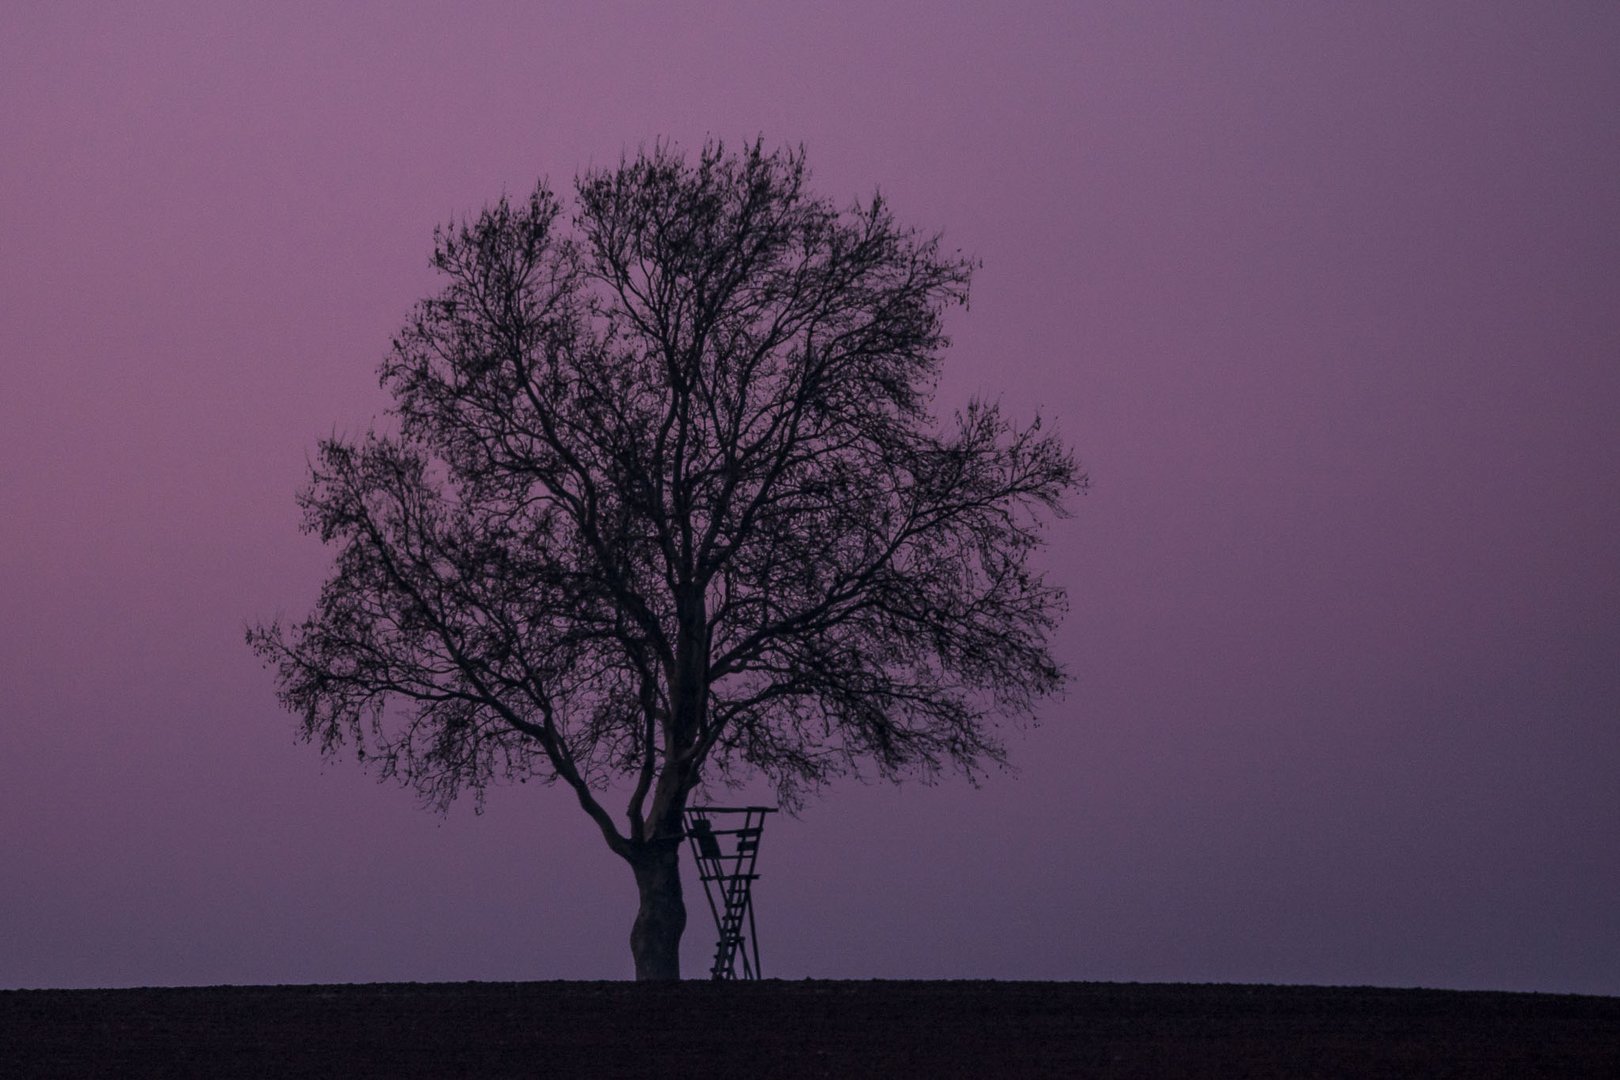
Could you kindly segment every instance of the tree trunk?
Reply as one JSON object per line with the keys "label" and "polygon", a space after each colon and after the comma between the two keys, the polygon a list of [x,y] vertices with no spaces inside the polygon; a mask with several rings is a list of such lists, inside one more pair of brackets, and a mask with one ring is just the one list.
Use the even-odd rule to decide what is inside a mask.
{"label": "tree trunk", "polygon": [[627,857],[635,877],[639,894],[639,909],[631,930],[630,941],[638,981],[680,980],[680,941],[687,919],[679,870],[679,840],[674,843],[649,843]]}

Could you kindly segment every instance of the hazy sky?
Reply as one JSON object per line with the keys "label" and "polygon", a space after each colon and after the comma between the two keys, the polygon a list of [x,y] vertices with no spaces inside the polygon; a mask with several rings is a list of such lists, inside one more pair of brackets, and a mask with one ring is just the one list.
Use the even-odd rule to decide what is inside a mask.
{"label": "hazy sky", "polygon": [[[805,143],[818,189],[843,203],[881,187],[899,217],[983,258],[970,312],[958,312],[940,406],[997,393],[1016,416],[1041,408],[1089,465],[1095,488],[1050,535],[1046,564],[1073,601],[1056,647],[1074,683],[1013,746],[1018,775],[933,787],[842,786],[766,832],[757,898],[766,973],[786,977],[964,977],[1357,983],[1620,993],[1620,5],[1589,4],[209,4],[8,4],[0,30],[0,986],[629,977],[633,881],[563,790],[504,789],[441,820],[348,762],[322,767],[241,638],[245,621],[306,612],[327,566],[292,502],[317,437],[360,430],[386,406],[374,369],[411,305],[431,289],[431,229],[548,174],[557,184],[659,137]],[[687,974],[700,975],[713,944],[706,910],[693,908]]]}

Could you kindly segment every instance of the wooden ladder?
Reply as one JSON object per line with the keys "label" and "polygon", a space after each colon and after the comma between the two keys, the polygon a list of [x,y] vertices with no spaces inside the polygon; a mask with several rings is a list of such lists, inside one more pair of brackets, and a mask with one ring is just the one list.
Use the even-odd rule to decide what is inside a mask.
{"label": "wooden ladder", "polygon": [[[775,810],[768,807],[690,807],[686,813],[687,834],[719,936],[710,975],[713,980],[756,979],[761,978],[757,935],[751,897],[752,883],[759,878],[755,868],[765,815]],[[732,827],[715,827],[723,823],[736,822],[739,814],[742,820]]]}

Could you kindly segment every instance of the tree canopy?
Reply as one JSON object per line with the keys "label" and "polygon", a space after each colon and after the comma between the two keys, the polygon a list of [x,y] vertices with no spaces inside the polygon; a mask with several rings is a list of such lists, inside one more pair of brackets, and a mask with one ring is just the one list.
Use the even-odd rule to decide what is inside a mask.
{"label": "tree canopy", "polygon": [[[380,368],[393,403],[388,430],[322,441],[301,500],[307,529],[335,548],[335,566],[307,620],[250,629],[249,642],[277,671],[281,700],[328,753],[348,744],[440,805],[500,778],[564,782],[643,886],[637,934],[668,937],[674,914],[649,911],[650,865],[677,857],[684,807],[695,787],[763,775],[790,806],[837,776],[868,769],[886,778],[976,771],[1005,760],[998,719],[1026,717],[1064,678],[1047,645],[1064,598],[1031,564],[1043,524],[1085,480],[1069,451],[1035,422],[1015,426],[994,403],[971,401],[942,422],[931,412],[948,308],[966,303],[974,262],[897,223],[880,196],[843,211],[809,191],[803,152],[710,144],[693,159],[663,145],[577,179],[571,214],[543,181],[525,201],[503,198],[471,220],[436,230],[433,261],[443,287],[417,307]],[[632,935],[640,975],[668,977],[668,955],[645,952]]]}

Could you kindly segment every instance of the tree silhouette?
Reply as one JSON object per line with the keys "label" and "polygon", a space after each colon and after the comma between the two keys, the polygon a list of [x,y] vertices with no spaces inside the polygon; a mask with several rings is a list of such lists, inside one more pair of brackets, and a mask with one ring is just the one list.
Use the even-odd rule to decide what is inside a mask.
{"label": "tree silhouette", "polygon": [[[336,548],[335,567],[307,621],[251,628],[248,641],[277,670],[280,699],[328,754],[348,744],[438,805],[504,777],[564,782],[634,875],[640,896],[630,940],[638,979],[677,979],[685,912],[678,870],[683,812],[695,787],[762,774],[790,806],[835,776],[869,769],[886,778],[977,771],[1005,759],[994,720],[1022,716],[1063,681],[1046,643],[1064,596],[1028,566],[1042,518],[1085,482],[1069,452],[1039,426],[1014,427],[993,404],[970,403],[941,425],[928,410],[946,340],[941,313],[966,299],[973,264],[897,223],[880,197],[843,212],[807,191],[803,151],[728,150],[711,142],[694,161],[664,145],[578,179],[572,217],[543,181],[525,203],[503,199],[468,223],[437,229],[433,261],[444,287],[418,306],[380,369],[393,400],[391,432],[322,441],[301,501],[305,528]],[[625,798],[622,820],[608,810],[608,798]]]}

